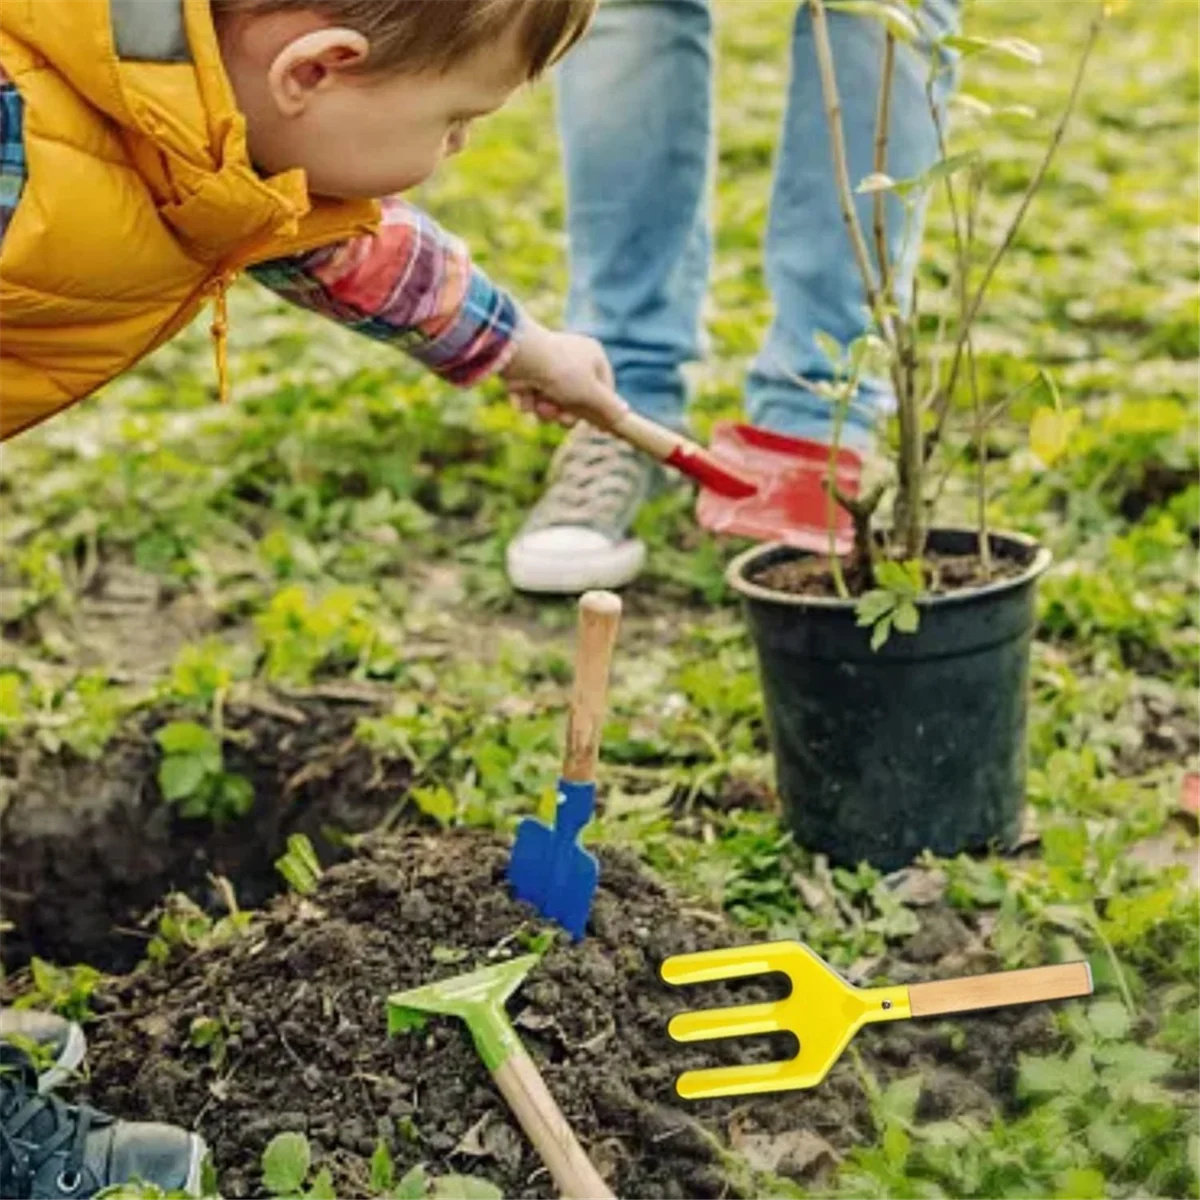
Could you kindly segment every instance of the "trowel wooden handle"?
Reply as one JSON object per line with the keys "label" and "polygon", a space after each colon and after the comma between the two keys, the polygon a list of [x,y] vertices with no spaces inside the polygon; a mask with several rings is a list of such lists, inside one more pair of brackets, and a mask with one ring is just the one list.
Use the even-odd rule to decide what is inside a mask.
{"label": "trowel wooden handle", "polygon": [[1002,972],[912,985],[908,988],[911,1016],[920,1017],[1091,995],[1093,986],[1089,964],[1081,961],[1052,966]]}
{"label": "trowel wooden handle", "polygon": [[622,609],[621,598],[610,592],[597,591],[584,594],[579,601],[579,620],[574,683],[569,712],[563,777],[570,782],[585,783],[594,781],[606,706],[610,666]]}
{"label": "trowel wooden handle", "polygon": [[561,1196],[569,1200],[611,1199],[613,1195],[579,1143],[532,1060],[526,1052],[520,1051],[512,1055],[493,1072],[493,1079],[550,1173]]}

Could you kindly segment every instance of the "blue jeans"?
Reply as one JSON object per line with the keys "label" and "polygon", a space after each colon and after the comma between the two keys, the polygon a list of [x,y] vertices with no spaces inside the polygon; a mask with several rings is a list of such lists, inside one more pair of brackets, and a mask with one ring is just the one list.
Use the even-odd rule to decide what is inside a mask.
{"label": "blue jeans", "polygon": [[[677,428],[684,425],[687,396],[681,367],[702,353],[701,313],[710,261],[709,184],[712,160],[712,23],[708,0],[603,0],[592,30],[559,70],[559,114],[566,162],[571,270],[568,324],[601,340],[613,364],[621,392],[641,413]],[[866,329],[865,295],[837,200],[808,5],[798,11],[793,28],[791,81],[775,173],[766,246],[766,276],[776,314],[747,380],[747,417],[756,426],[827,441],[831,424],[830,405],[794,380],[829,378],[832,367],[813,340],[820,330],[846,345]],[[852,186],[871,172],[884,32],[870,19],[830,11],[828,23],[839,87]],[[929,67],[926,55],[909,46],[897,45],[887,172],[897,179],[918,175],[936,159],[938,145],[925,91]],[[885,384],[865,383],[846,420],[844,444],[867,445],[876,417],[892,403]],[[923,0],[923,16],[939,35],[956,30],[960,0]],[[895,197],[888,199],[889,258],[896,259],[903,239],[903,209]],[[896,277],[900,297],[908,296],[920,230],[914,229]],[[858,197],[860,218],[870,244],[872,199]],[[941,72],[937,101],[944,104],[950,76]]]}

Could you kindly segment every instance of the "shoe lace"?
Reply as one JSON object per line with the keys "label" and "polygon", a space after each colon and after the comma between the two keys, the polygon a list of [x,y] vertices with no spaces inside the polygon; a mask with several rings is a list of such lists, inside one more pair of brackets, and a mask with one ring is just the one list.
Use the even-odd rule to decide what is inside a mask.
{"label": "shoe lace", "polygon": [[538,506],[534,521],[537,527],[578,524],[593,528],[620,524],[624,513],[647,486],[649,463],[640,453],[619,439],[587,427],[579,427],[564,444],[552,467],[550,485]]}
{"label": "shoe lace", "polygon": [[0,1074],[0,1147],[3,1169],[0,1174],[4,1196],[29,1197],[35,1177],[43,1165],[69,1145],[58,1179],[59,1190],[68,1193],[75,1190],[81,1182],[86,1142],[90,1129],[106,1118],[90,1107],[68,1105],[56,1096],[39,1094],[30,1083],[30,1071],[5,1067]]}

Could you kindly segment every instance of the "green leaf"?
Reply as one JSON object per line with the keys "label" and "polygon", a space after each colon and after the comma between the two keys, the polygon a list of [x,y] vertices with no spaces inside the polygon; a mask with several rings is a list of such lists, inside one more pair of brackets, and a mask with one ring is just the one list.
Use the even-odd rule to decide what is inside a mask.
{"label": "green leaf", "polygon": [[423,1200],[428,1190],[428,1177],[423,1164],[417,1163],[400,1180],[392,1194],[394,1200]]}
{"label": "green leaf", "polygon": [[897,604],[892,619],[895,627],[900,633],[913,634],[917,632],[920,617],[918,608],[911,600],[905,599]]}
{"label": "green leaf", "polygon": [[389,1191],[392,1187],[394,1182],[394,1164],[386,1143],[380,1138],[370,1160],[370,1179],[372,1191],[378,1193]]}
{"label": "green leaf", "polygon": [[1175,1058],[1172,1054],[1131,1043],[1122,1043],[1098,1048],[1095,1053],[1096,1059],[1103,1064],[1100,1077],[1108,1088],[1129,1087],[1154,1081],[1169,1073],[1174,1067]]}
{"label": "green leaf", "polygon": [[307,1200],[339,1200],[333,1185],[332,1177],[328,1168],[322,1168],[317,1175],[307,1194]]}
{"label": "green leaf", "polygon": [[463,948],[435,945],[431,951],[432,960],[440,964],[451,965],[462,962],[468,958],[470,952]]}
{"label": "green leaf", "polygon": [[979,151],[968,151],[949,156],[935,163],[918,178],[918,182],[925,186],[931,186],[941,180],[948,178],[972,165],[980,159]]}
{"label": "green leaf", "polygon": [[1066,452],[1072,436],[1080,425],[1082,417],[1081,411],[1077,409],[1062,411],[1049,408],[1040,408],[1035,412],[1030,429],[1030,448],[1038,459],[1046,466],[1051,466]]}
{"label": "green leaf", "polygon": [[1058,1189],[1055,1194],[1056,1200],[1101,1200],[1108,1195],[1106,1179],[1101,1172],[1093,1168],[1075,1168],[1064,1172],[1059,1177]]}
{"label": "green leaf", "polygon": [[817,330],[813,336],[814,343],[819,351],[835,366],[842,362],[845,352],[845,348],[842,343],[823,330]]}
{"label": "green leaf", "polygon": [[409,795],[421,812],[435,820],[439,825],[446,826],[452,822],[456,809],[455,799],[448,789],[441,785],[430,788],[419,787],[411,789]]}
{"label": "green leaf", "polygon": [[911,1141],[907,1133],[897,1125],[890,1125],[885,1131],[882,1141],[882,1147],[889,1164],[895,1169],[902,1168],[907,1160],[911,1145]]}
{"label": "green leaf", "polygon": [[1116,1000],[1102,1000],[1092,1004],[1088,1010],[1088,1021],[1099,1038],[1112,1041],[1124,1038],[1128,1032],[1131,1024],[1130,1015],[1124,1004]]}
{"label": "green leaf", "polygon": [[307,1139],[303,1134],[288,1132],[275,1135],[262,1154],[262,1180],[264,1188],[272,1195],[278,1197],[294,1196],[301,1191],[311,1165],[311,1150]]}
{"label": "green leaf", "polygon": [[428,1022],[426,1014],[420,1010],[389,1003],[387,1010],[387,1029],[389,1036],[393,1036],[424,1029]]}
{"label": "green leaf", "polygon": [[220,755],[220,745],[214,733],[208,728],[195,722],[184,721],[169,723],[157,731],[155,738],[162,750],[168,755],[200,755],[205,756]]}
{"label": "green leaf", "polygon": [[1106,1119],[1101,1119],[1088,1126],[1086,1133],[1088,1145],[1095,1153],[1118,1163],[1124,1161],[1137,1142],[1137,1131],[1128,1124],[1116,1125]]}
{"label": "green leaf", "polygon": [[895,598],[892,593],[881,589],[876,589],[866,593],[857,600],[855,607],[857,625],[861,627],[870,626],[892,611],[895,606]]}
{"label": "green leaf", "polygon": [[880,1098],[880,1109],[887,1123],[909,1124],[913,1119],[922,1088],[922,1078],[920,1074],[914,1074],[894,1081],[883,1092]]}
{"label": "green leaf", "polygon": [[1042,60],[1041,51],[1029,42],[1016,38],[999,38],[995,39],[966,35],[951,35],[941,39],[939,44],[966,57],[970,57],[986,52],[993,52],[1017,59],[1031,65],[1039,65]]}
{"label": "green leaf", "polygon": [[302,895],[308,895],[315,891],[323,872],[310,840],[304,834],[291,834],[288,839],[286,853],[274,862],[275,867],[288,883],[293,890]]}
{"label": "green leaf", "polygon": [[158,780],[164,799],[170,802],[177,801],[194,794],[199,790],[209,773],[203,760],[195,755],[180,754],[166,757],[159,766]]}
{"label": "green leaf", "polygon": [[503,1192],[489,1181],[472,1176],[447,1175],[435,1178],[431,1196],[436,1200],[503,1200]]}
{"label": "green leaf", "polygon": [[885,616],[875,624],[870,641],[870,646],[873,651],[877,651],[885,645],[890,635],[891,629],[891,616]]}
{"label": "green leaf", "polygon": [[990,116],[994,111],[994,107],[971,93],[960,91],[952,97],[951,102],[953,106],[975,115],[984,116]]}
{"label": "green leaf", "polygon": [[915,598],[920,595],[924,587],[924,581],[922,564],[915,560],[895,561],[886,558],[876,565],[876,577],[881,586],[888,591],[900,596]]}
{"label": "green leaf", "polygon": [[876,20],[883,24],[896,39],[907,43],[915,40],[920,35],[916,21],[907,13],[884,0],[826,0],[825,7],[829,10],[847,13]]}

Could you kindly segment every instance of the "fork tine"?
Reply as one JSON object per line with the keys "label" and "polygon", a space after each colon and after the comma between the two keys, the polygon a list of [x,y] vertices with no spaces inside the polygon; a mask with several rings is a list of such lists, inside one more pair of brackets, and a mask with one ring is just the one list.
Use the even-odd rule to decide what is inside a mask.
{"label": "fork tine", "polygon": [[680,1013],[672,1018],[668,1026],[668,1035],[677,1041],[683,1042],[780,1032],[784,1027],[782,1016],[783,1006],[776,1002],[733,1006]]}
{"label": "fork tine", "polygon": [[669,957],[662,964],[661,973],[665,982],[675,985],[694,984],[787,970],[788,959],[795,954],[796,944],[792,942],[776,942],[732,947],[724,949],[696,952]]}
{"label": "fork tine", "polygon": [[752,1094],[816,1086],[827,1071],[806,1072],[793,1060],[750,1065],[710,1068],[682,1073],[676,1084],[678,1094],[685,1099],[702,1099],[733,1095]]}

